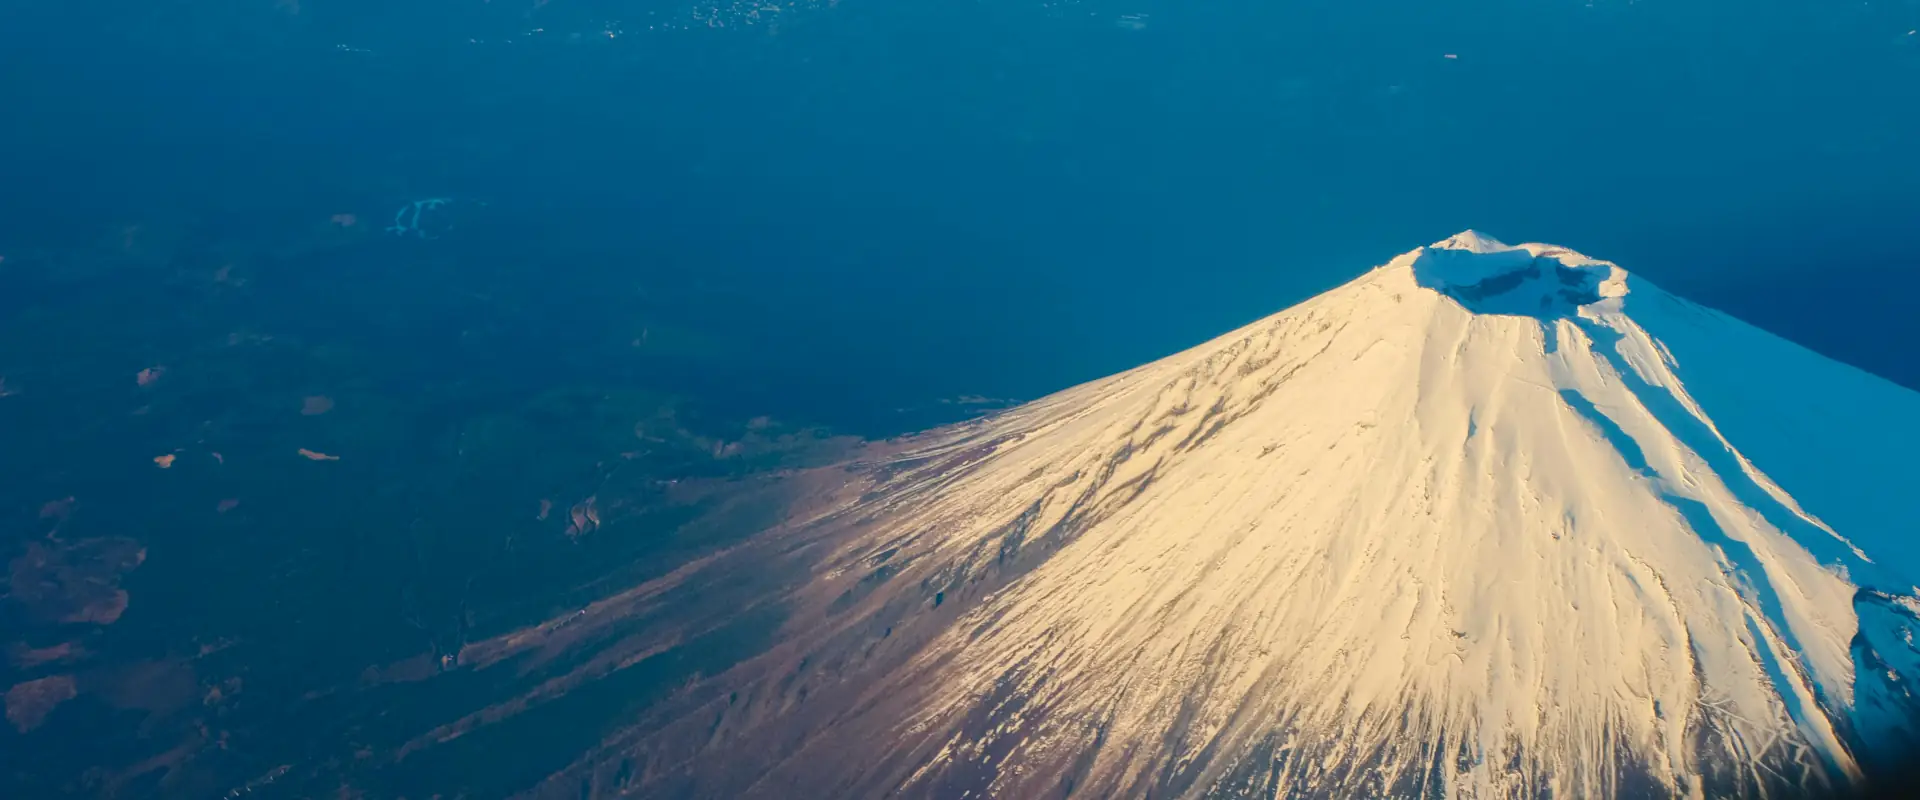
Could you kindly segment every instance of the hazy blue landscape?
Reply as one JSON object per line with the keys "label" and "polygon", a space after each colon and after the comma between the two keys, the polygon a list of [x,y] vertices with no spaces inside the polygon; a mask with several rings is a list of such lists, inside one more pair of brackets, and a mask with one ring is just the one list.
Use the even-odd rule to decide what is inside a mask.
{"label": "hazy blue landscape", "polygon": [[[441,0],[397,4],[357,0],[106,1],[0,7],[0,539],[12,584],[0,626],[0,685],[35,685],[0,729],[0,796],[310,796],[350,785],[370,796],[501,796],[555,770],[662,687],[741,657],[765,619],[496,739],[398,763],[381,754],[497,697],[511,681],[473,672],[397,694],[462,646],[665,572],[758,525],[677,528],[712,507],[680,482],[733,481],[829,459],[852,437],[886,438],[973,416],[1161,357],[1338,285],[1390,255],[1465,229],[1579,248],[1673,291],[1912,389],[1920,386],[1920,1],[1553,0],[1113,2],[1109,0]],[[424,653],[413,678],[376,671]],[[579,740],[540,738],[558,724]]]}
{"label": "hazy blue landscape", "polygon": [[[1472,226],[1508,238],[1572,243],[1744,317],[1911,384],[1920,380],[1882,341],[1900,333],[1888,292],[1855,292],[1856,275],[1910,276],[1920,235],[1920,164],[1909,148],[1920,128],[1920,12],[1912,3],[1565,2],[1120,4],[1107,2],[805,3],[767,14],[666,3],[501,4],[260,3],[127,3],[119,15],[41,4],[8,12],[9,117],[5,134],[8,241],[66,238],[167,213],[230,237],[274,236],[276,228],[352,210],[373,222],[414,198],[450,195],[488,200],[499,219],[487,230],[559,291],[604,277],[697,285],[726,297],[704,311],[758,352],[804,343],[813,357],[793,375],[872,374],[870,359],[889,356],[895,390],[1033,395],[1170,350],[1344,280],[1375,256]],[[1809,313],[1855,324],[1817,325]]]}

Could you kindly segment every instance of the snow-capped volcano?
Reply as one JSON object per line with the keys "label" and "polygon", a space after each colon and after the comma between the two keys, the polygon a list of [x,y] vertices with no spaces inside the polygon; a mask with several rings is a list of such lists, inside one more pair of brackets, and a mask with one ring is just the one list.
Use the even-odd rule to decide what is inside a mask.
{"label": "snow-capped volcano", "polygon": [[[760,606],[784,609],[776,649],[688,686],[557,787],[665,797],[1548,797],[1760,795],[1855,783],[1919,740],[1920,514],[1911,496],[1920,477],[1920,396],[1662,291],[1613,264],[1548,245],[1507,246],[1471,231],[1401,256],[1337,289],[1187,351],[978,421],[925,435],[853,472],[853,492],[651,592],[695,592],[728,606],[714,620]],[[739,589],[725,575],[787,575],[781,589]]]}

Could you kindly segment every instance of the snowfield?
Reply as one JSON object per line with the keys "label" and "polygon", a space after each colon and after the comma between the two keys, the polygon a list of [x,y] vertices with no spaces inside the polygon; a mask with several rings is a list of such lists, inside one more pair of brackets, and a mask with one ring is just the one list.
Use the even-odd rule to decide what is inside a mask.
{"label": "snowfield", "polygon": [[805,564],[805,576],[767,599],[787,609],[778,649],[686,691],[628,738],[646,791],[720,797],[1543,797],[1783,795],[1858,782],[1920,744],[1920,607],[1914,577],[1920,570],[1920,396],[1668,293],[1611,263],[1538,243],[1511,247],[1471,231],[1401,256],[1324,295],[1171,357],[952,429],[932,432],[858,472],[860,492],[761,539],[757,564]]}

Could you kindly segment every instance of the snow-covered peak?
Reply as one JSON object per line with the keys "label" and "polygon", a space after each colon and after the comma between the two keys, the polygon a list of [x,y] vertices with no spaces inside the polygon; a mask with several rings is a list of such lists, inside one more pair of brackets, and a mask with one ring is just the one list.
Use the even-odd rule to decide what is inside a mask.
{"label": "snow-covered peak", "polygon": [[1564,247],[1537,243],[1510,246],[1477,231],[1469,230],[1397,258],[1388,266],[1411,269],[1419,285],[1454,298],[1462,306],[1475,313],[1551,317],[1573,315],[1581,308],[1627,296],[1627,272],[1612,263],[1593,259]]}
{"label": "snow-covered peak", "polygon": [[1492,237],[1478,231],[1468,229],[1431,245],[1430,249],[1460,250],[1475,253],[1487,254],[1516,249]]}
{"label": "snow-covered peak", "polygon": [[[1318,297],[1183,352],[877,454],[840,500],[716,561],[710,575],[662,578],[711,609],[716,593],[744,594],[737,607],[780,609],[779,647],[690,687],[654,713],[659,722],[555,789],[645,763],[633,793],[698,797],[1439,797],[1460,798],[1786,796],[1851,784],[1920,742],[1919,508],[1908,501],[1920,445],[1920,397],[1637,280],[1615,265],[1547,244],[1508,246],[1472,231],[1414,251]],[[741,576],[805,576],[763,598]]]}

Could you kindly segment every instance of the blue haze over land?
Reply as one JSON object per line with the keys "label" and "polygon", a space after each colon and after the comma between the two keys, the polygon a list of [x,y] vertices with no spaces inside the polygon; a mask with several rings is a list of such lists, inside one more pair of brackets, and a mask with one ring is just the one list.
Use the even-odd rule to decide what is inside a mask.
{"label": "blue haze over land", "polygon": [[674,311],[727,332],[732,374],[821,418],[960,393],[1029,397],[1151,359],[1312,295],[1395,253],[1472,225],[1508,239],[1563,242],[1910,387],[1920,385],[1920,362],[1893,342],[1920,340],[1910,301],[1920,284],[1920,56],[1916,3],[1563,2],[880,2],[800,3],[777,13],[661,2],[395,4],[264,1],[16,7],[6,13],[7,126],[0,133],[0,232],[9,243],[77,237],[163,209],[235,233],[352,210],[376,223],[408,199],[444,195],[487,200],[488,224],[433,246],[533,276],[552,291],[555,329],[618,300],[595,288],[616,277],[684,287]]}

